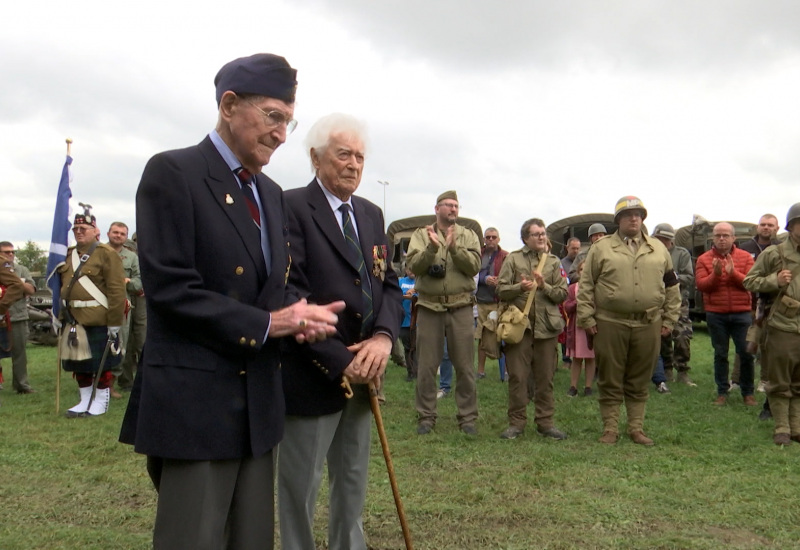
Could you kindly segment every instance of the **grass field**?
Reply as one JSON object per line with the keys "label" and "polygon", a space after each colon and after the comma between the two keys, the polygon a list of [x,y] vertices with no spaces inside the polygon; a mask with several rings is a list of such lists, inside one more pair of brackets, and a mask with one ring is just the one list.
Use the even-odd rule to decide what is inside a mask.
{"label": "grass field", "polygon": [[[453,398],[441,399],[436,432],[424,437],[415,435],[414,386],[404,381],[405,370],[391,365],[387,373],[387,403],[382,409],[398,480],[416,549],[633,549],[800,548],[800,444],[781,449],[771,443],[772,422],[757,421],[758,409],[744,407],[736,394],[724,408],[712,407],[714,392],[711,350],[703,325],[695,330],[692,367],[697,389],[672,384],[672,395],[650,394],[645,429],[657,444],[650,449],[634,445],[624,436],[615,447],[597,443],[601,428],[595,397],[566,397],[570,374],[560,368],[556,374],[556,425],[571,436],[562,443],[539,437],[530,428],[523,437],[508,442],[497,437],[506,426],[506,386],[498,380],[496,362],[487,367],[488,377],[479,382],[479,437],[470,439],[458,432]],[[60,549],[149,549],[156,496],[146,475],[143,458],[115,441],[127,399],[113,401],[109,413],[100,418],[69,420],[54,413],[55,355],[53,348],[29,347],[30,380],[39,393],[20,397],[11,391],[9,360],[3,361],[7,389],[0,393],[0,461],[3,473],[0,485],[0,550]],[[404,545],[378,440],[375,436],[364,523],[371,549],[402,549]],[[78,402],[76,385],[65,373],[62,378],[62,411]],[[316,530],[320,548],[325,548],[325,494],[321,496]]]}

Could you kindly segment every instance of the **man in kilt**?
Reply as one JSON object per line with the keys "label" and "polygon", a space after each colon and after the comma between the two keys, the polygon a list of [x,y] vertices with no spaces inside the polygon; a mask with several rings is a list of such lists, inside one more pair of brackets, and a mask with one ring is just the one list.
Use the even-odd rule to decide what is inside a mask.
{"label": "man in kilt", "polygon": [[125,290],[125,276],[119,255],[110,246],[98,242],[98,231],[95,217],[90,212],[90,207],[85,207],[85,213],[76,214],[72,228],[77,245],[68,249],[66,261],[57,268],[61,286],[61,335],[59,339],[62,367],[73,375],[78,384],[80,392],[80,402],[65,413],[69,418],[100,415],[107,412],[113,375],[110,370],[122,360],[119,333],[123,320],[126,297]]}

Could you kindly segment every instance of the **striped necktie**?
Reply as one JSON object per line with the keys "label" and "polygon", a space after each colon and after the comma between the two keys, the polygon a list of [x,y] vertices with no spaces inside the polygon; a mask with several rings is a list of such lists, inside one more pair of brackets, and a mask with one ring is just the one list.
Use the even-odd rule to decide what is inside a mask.
{"label": "striped necktie", "polygon": [[373,304],[369,276],[367,272],[365,261],[356,232],[354,228],[350,214],[350,205],[346,204],[342,204],[339,208],[342,214],[343,230],[349,254],[349,261],[359,271],[362,294],[363,309],[361,329],[361,335],[363,339],[371,328],[373,321]]}
{"label": "striped necktie", "polygon": [[244,168],[242,167],[235,172],[242,184],[241,187],[249,213],[255,224],[260,229],[261,227],[261,219],[259,210],[256,202],[251,183],[252,179],[252,174]]}

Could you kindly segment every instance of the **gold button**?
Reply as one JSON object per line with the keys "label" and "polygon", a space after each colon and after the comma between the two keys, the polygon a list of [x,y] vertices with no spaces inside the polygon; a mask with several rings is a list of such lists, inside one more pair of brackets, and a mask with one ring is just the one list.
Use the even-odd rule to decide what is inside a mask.
{"label": "gold button", "polygon": [[241,345],[245,345],[246,343],[246,339],[245,337],[241,337],[239,341],[239,342]]}
{"label": "gold button", "polygon": [[239,373],[239,375],[245,375],[246,373],[246,371],[245,370],[241,370]]}
{"label": "gold button", "polygon": [[363,316],[359,313],[356,313],[355,316],[357,319],[361,319],[362,317]]}
{"label": "gold button", "polygon": [[356,286],[360,286],[361,284],[361,280],[357,278],[358,279],[355,279],[354,283]]}
{"label": "gold button", "polygon": [[235,270],[235,273],[238,275],[242,275],[244,272],[244,268],[241,266],[237,266]]}
{"label": "gold button", "polygon": [[251,339],[250,341],[250,345],[251,347],[255,347],[257,343],[255,339]]}

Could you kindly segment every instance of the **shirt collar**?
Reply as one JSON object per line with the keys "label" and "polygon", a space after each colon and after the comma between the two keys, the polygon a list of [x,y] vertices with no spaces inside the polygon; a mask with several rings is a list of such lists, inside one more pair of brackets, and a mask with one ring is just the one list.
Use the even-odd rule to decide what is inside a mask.
{"label": "shirt collar", "polygon": [[215,129],[208,134],[210,139],[232,172],[236,170],[243,165],[236,157],[235,155],[229,147],[224,141]]}
{"label": "shirt collar", "polygon": [[338,211],[340,206],[343,204],[348,204],[353,211],[352,198],[351,196],[347,201],[343,201],[337,197],[326,188],[319,179],[317,176],[315,179],[326,198],[331,208],[334,212]]}

